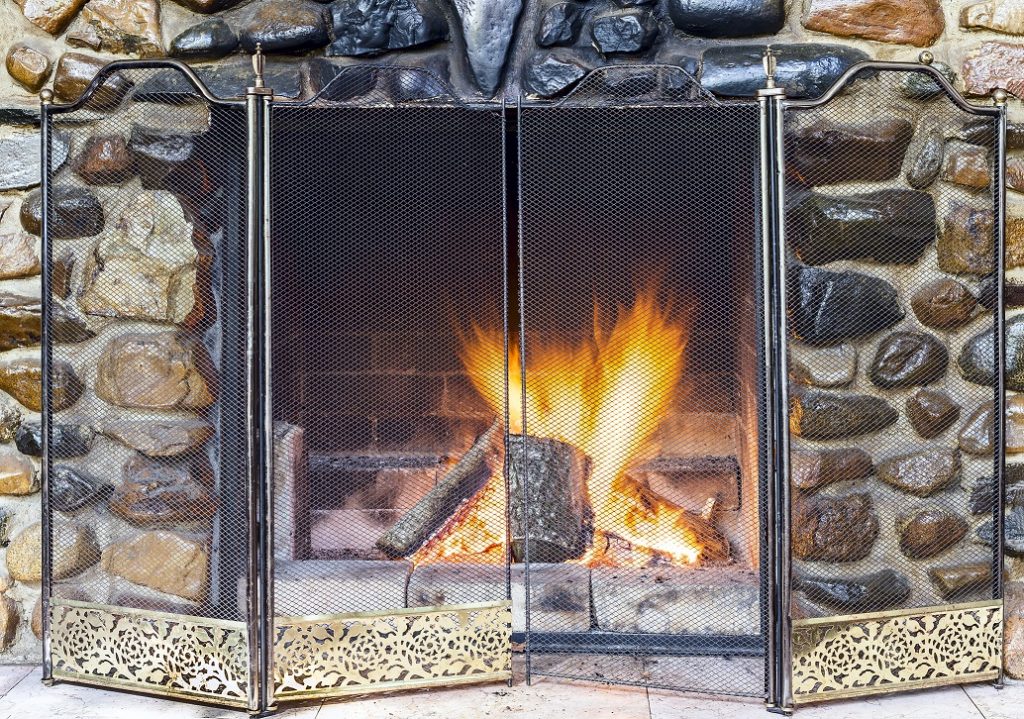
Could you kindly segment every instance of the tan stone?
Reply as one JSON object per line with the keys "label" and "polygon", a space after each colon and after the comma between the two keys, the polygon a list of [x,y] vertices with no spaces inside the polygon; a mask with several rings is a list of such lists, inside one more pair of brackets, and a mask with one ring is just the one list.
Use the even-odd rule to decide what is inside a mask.
{"label": "tan stone", "polygon": [[101,565],[104,570],[134,583],[187,599],[199,601],[206,596],[208,573],[208,553],[205,544],[187,539],[169,531],[157,530],[141,534],[129,540],[112,544],[102,551]]}
{"label": "tan stone", "polygon": [[1005,621],[1004,630],[1004,670],[1009,677],[1015,679],[1024,679],[1024,617],[1012,613]]}
{"label": "tan stone", "polygon": [[989,2],[984,2],[967,5],[961,9],[960,24],[963,28],[987,29],[1008,34],[1024,34],[1024,3],[1019,0],[994,0]]}
{"label": "tan stone", "polygon": [[4,596],[0,596],[0,653],[6,652],[11,646],[15,639],[20,619],[18,604],[11,598]]}
{"label": "tan stone", "polygon": [[1009,157],[1006,161],[1006,180],[1008,189],[1024,193],[1024,158],[1020,157]]}
{"label": "tan stone", "polygon": [[184,334],[173,332],[127,334],[111,339],[104,349],[98,363],[95,392],[99,398],[109,403],[125,407],[161,409],[208,407],[214,400],[211,387],[207,379],[212,373],[212,363],[207,352],[197,339]]}
{"label": "tan stone", "polygon": [[884,42],[908,44],[922,47],[932,45],[944,31],[945,23],[941,0],[808,0],[803,18],[803,26],[808,29],[845,37],[856,37]]}
{"label": "tan stone", "polygon": [[38,476],[32,461],[12,447],[5,446],[0,448],[0,494],[7,495],[27,495],[39,491]]}
{"label": "tan stone", "polygon": [[21,8],[24,15],[30,22],[53,35],[60,34],[87,0],[13,0]]}
{"label": "tan stone", "polygon": [[978,145],[954,141],[948,141],[946,146],[941,174],[941,179],[976,190],[989,186],[991,171],[988,159],[988,149]]}
{"label": "tan stone", "polygon": [[[74,576],[97,562],[100,555],[99,548],[91,528],[58,519],[52,524],[52,579],[59,580]],[[6,562],[11,577],[21,582],[40,582],[42,574],[41,526],[38,522],[29,526],[13,539],[7,549]]]}
{"label": "tan stone", "polygon": [[52,67],[49,58],[43,53],[23,43],[15,43],[9,50],[6,59],[6,68],[10,76],[17,82],[30,91],[35,92],[42,87],[49,75]]}
{"label": "tan stone", "polygon": [[1014,268],[1024,266],[1024,217],[1017,217],[1009,216],[1006,218],[1005,231],[1006,253],[1006,262],[1007,268]]}
{"label": "tan stone", "polygon": [[1024,44],[997,42],[985,42],[967,56],[962,67],[962,76],[966,93],[973,95],[986,95],[998,88],[1002,88],[1020,98],[1024,98]]}
{"label": "tan stone", "polygon": [[[26,408],[36,412],[42,411],[41,381],[42,377],[41,360],[37,357],[28,357],[0,363],[0,390],[6,392]],[[61,361],[55,361],[52,366],[51,389],[51,401],[53,411],[60,411],[73,405],[81,396],[84,386],[71,365]]]}
{"label": "tan stone", "polygon": [[102,429],[102,433],[150,457],[167,457],[181,454],[192,450],[204,444],[213,434],[213,425],[201,420],[154,420],[147,421],[116,421],[105,424]]}
{"label": "tan stone", "polygon": [[38,275],[41,273],[41,262],[36,250],[36,239],[30,234],[23,232],[0,234],[0,279],[15,279]]}
{"label": "tan stone", "polygon": [[42,605],[41,598],[38,598],[35,603],[32,613],[30,623],[31,629],[36,638],[41,640],[43,636],[42,627]]}
{"label": "tan stone", "polygon": [[160,57],[164,55],[160,30],[160,6],[157,0],[89,0],[69,33],[69,43],[72,35],[87,38],[83,43],[95,49],[111,53],[137,55],[144,58]]}

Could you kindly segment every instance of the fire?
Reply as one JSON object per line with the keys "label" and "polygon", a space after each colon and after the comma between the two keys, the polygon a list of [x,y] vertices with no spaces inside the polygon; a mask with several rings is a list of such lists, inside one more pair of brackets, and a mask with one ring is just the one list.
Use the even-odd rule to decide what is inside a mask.
{"label": "fire", "polygon": [[[556,439],[576,446],[590,458],[589,499],[594,516],[594,545],[580,561],[593,565],[622,562],[608,558],[601,547],[610,536],[631,546],[629,563],[643,565],[657,557],[688,565],[700,560],[708,538],[701,519],[657,497],[627,476],[627,468],[651,450],[651,441],[670,404],[682,376],[693,308],[674,308],[671,302],[658,302],[655,289],[639,293],[631,307],[619,306],[611,315],[595,310],[592,336],[578,345],[532,340],[527,345],[525,397],[520,375],[519,347],[509,347],[508,399],[510,433]],[[434,539],[412,557],[417,562],[465,560],[480,562],[503,562],[504,524],[502,476],[498,473]],[[462,360],[476,389],[499,416],[504,416],[504,338],[502,332],[474,327],[463,342]]]}

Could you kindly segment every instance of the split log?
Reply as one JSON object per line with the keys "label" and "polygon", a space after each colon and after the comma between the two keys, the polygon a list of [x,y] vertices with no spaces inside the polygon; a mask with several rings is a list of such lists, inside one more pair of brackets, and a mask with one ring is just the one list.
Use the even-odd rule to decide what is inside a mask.
{"label": "split log", "polygon": [[503,432],[499,421],[495,421],[449,471],[442,480],[417,502],[400,520],[378,539],[375,546],[392,558],[400,558],[408,556],[417,550],[428,540],[455,514],[461,503],[474,497],[484,486],[493,474],[501,471]]}
{"label": "split log", "polygon": [[699,565],[725,564],[730,560],[731,548],[728,540],[714,525],[716,502],[712,499],[704,508],[707,515],[691,512],[677,505],[644,485],[637,485],[639,496],[638,501],[645,510],[653,513],[659,505],[676,512],[702,548]]}
{"label": "split log", "polygon": [[507,449],[512,556],[515,561],[524,561],[525,539],[529,530],[530,561],[540,563],[559,562],[580,557],[592,540],[592,512],[588,498],[589,459],[577,448],[558,440],[528,436],[515,435],[510,437]]}

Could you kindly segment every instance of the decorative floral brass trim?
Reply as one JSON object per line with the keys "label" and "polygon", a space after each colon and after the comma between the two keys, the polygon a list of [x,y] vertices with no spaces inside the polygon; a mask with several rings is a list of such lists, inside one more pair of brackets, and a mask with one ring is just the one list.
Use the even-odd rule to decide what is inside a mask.
{"label": "decorative floral brass trim", "polygon": [[95,684],[154,694],[178,696],[232,706],[246,706],[248,675],[248,659],[245,623],[169,614],[67,600],[53,599],[51,603],[50,650],[55,678],[81,683]]}
{"label": "decorative floral brass trim", "polygon": [[282,700],[364,693],[438,685],[505,680],[511,677],[511,602],[500,602],[399,610],[383,613],[344,614],[309,617],[280,617],[275,620],[273,675],[275,697]]}
{"label": "decorative floral brass trim", "polygon": [[975,681],[991,680],[998,676],[1002,647],[1002,603],[992,601],[899,611],[799,620],[793,621],[793,702],[801,703]]}

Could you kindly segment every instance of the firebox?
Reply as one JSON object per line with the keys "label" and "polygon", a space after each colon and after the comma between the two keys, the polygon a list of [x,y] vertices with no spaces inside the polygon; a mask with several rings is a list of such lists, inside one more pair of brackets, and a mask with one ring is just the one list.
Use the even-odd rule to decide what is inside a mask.
{"label": "firebox", "polygon": [[[512,678],[512,658],[522,656],[528,681],[539,675],[763,698],[780,712],[809,701],[1000,678],[1004,451],[1005,108],[968,103],[928,63],[861,63],[818,100],[791,100],[776,86],[771,53],[757,98],[716,99],[679,66],[612,66],[593,71],[562,101],[466,102],[425,69],[361,64],[343,69],[312,98],[281,99],[263,85],[261,56],[246,97],[216,98],[188,66],[159,60],[111,63],[75,104],[43,102],[44,396],[44,666],[46,679],[107,685],[265,711],[292,700]],[[74,441],[83,425],[96,435],[87,448]]]}

